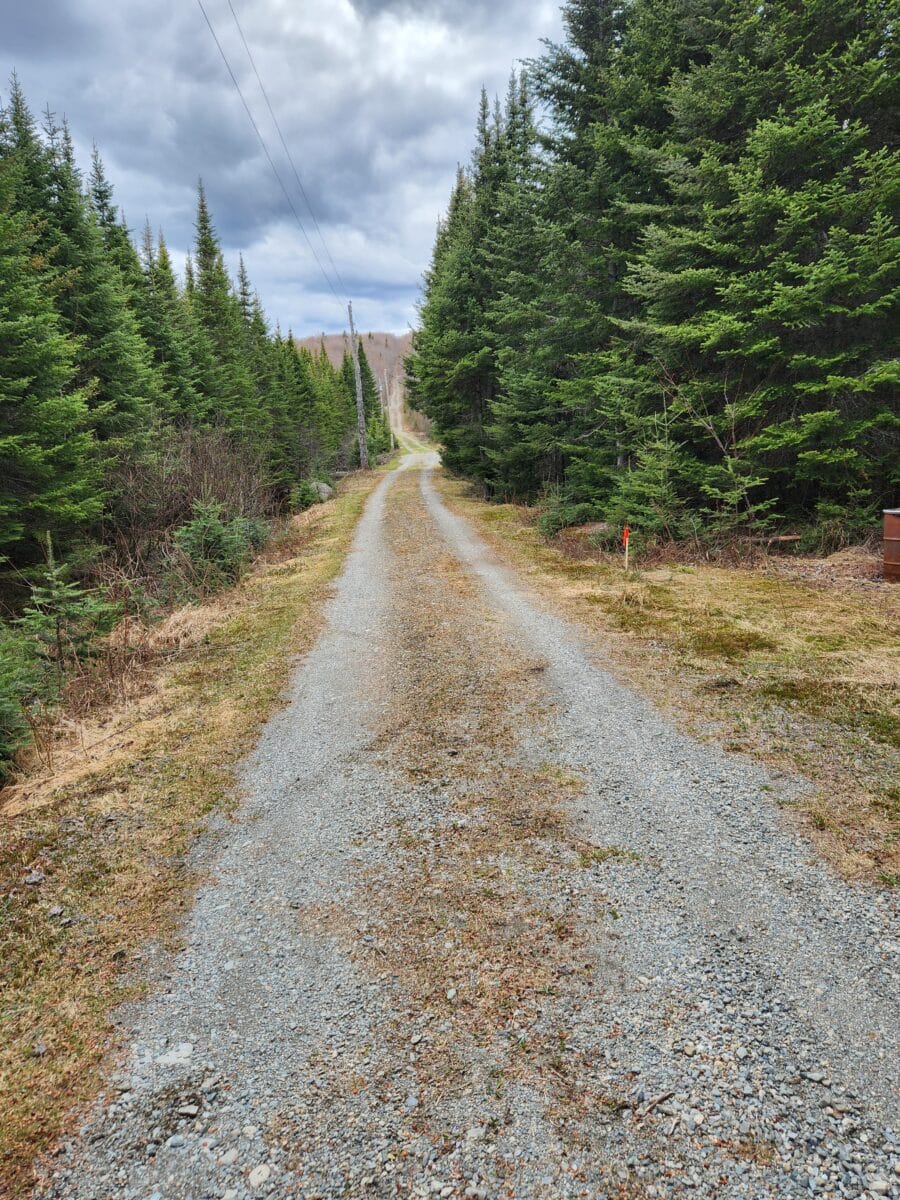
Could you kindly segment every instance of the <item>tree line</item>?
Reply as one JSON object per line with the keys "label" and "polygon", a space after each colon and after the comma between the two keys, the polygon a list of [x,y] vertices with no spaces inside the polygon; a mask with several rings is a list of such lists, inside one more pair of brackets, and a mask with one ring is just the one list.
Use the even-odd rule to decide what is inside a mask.
{"label": "tree line", "polygon": [[[119,212],[97,150],[86,178],[78,169],[69,128],[48,114],[39,128],[15,79],[7,105],[0,112],[0,555],[5,556],[7,579],[45,558],[48,537],[60,552],[99,553],[116,540],[120,525],[153,527],[159,514],[143,511],[134,484],[186,455],[208,436],[237,472],[253,465],[252,512],[264,515],[286,508],[293,489],[312,476],[352,467],[358,459],[352,368],[334,369],[323,352],[315,356],[269,325],[241,259],[236,280],[230,279],[202,185],[198,194],[195,241],[179,284],[164,236],[146,225],[136,246]],[[383,451],[389,440],[375,383],[363,352],[362,365],[373,455]],[[180,512],[170,512],[171,523],[185,517],[204,488],[200,479],[193,497],[189,481]]]}
{"label": "tree line", "polygon": [[[69,127],[48,112],[38,124],[15,78],[0,114],[0,778],[11,755],[72,696],[74,684],[95,677],[106,634],[124,612],[145,619],[234,582],[269,535],[270,519],[316,503],[331,476],[359,463],[354,371],[349,355],[335,368],[324,351],[312,353],[270,326],[241,258],[236,279],[230,278],[202,184],[198,194],[194,242],[179,281],[164,236],[146,225],[137,245],[125,223],[96,149],[86,176],[78,167]],[[371,459],[389,449],[391,435],[363,345],[359,348]]]}
{"label": "tree line", "polygon": [[498,497],[544,502],[546,528],[595,519],[630,525],[650,537],[717,537],[751,529],[802,528],[825,544],[841,543],[871,526],[881,506],[896,500],[900,476],[897,394],[898,202],[896,8],[879,0],[572,0],[563,7],[566,37],[513,77],[503,106],[482,95],[472,163],[459,171],[445,219],[439,225],[408,370],[412,401],[434,420],[449,465]]}

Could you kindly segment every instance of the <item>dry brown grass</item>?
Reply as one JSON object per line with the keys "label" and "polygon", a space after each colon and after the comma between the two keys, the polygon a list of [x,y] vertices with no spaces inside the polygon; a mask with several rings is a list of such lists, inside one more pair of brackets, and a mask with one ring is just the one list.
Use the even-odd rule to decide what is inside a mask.
{"label": "dry brown grass", "polygon": [[379,477],[374,473],[349,477],[334,502],[316,509],[288,531],[275,551],[233,593],[205,607],[178,612],[152,634],[171,655],[156,671],[138,700],[55,732],[55,772],[36,770],[0,798],[0,1195],[24,1195],[30,1187],[34,1157],[50,1148],[76,1110],[96,1092],[110,1045],[109,1012],[117,1002],[139,991],[141,954],[150,939],[171,947],[195,883],[185,858],[208,813],[228,810],[236,795],[231,766],[253,744],[263,720],[280,702],[294,656],[310,646],[319,628],[322,601],[343,560],[364,501]]}
{"label": "dry brown grass", "polygon": [[[595,927],[615,917],[586,871],[626,852],[592,846],[579,836],[568,813],[584,785],[581,778],[557,764],[530,761],[522,752],[522,729],[540,726],[549,702],[539,684],[546,663],[510,645],[471,578],[442,547],[441,538],[423,531],[417,476],[412,471],[394,484],[385,533],[397,553],[392,607],[396,640],[384,726],[371,748],[383,757],[384,764],[434,795],[433,817],[426,824],[399,818],[389,868],[373,867],[360,885],[365,899],[367,937],[362,941],[344,903],[304,914],[311,928],[340,938],[372,975],[397,980],[401,999],[392,1039],[396,1061],[408,1060],[411,1012],[425,1033],[415,1050],[418,1104],[415,1129],[440,1145],[446,1104],[476,1105],[479,1119],[491,1108],[498,1131],[509,1119],[506,1095],[521,1085],[540,1096],[550,1125],[570,1144],[591,1141],[598,1103],[613,1111],[631,1107],[627,1098],[599,1095],[591,1062],[569,1051],[553,998],[591,988],[596,980]],[[586,930],[571,897],[588,889],[593,899],[591,929]],[[515,1166],[498,1157],[496,1170],[511,1188]],[[610,1195],[629,1195],[628,1185],[610,1178]],[[330,1072],[329,1090],[352,1086]]]}
{"label": "dry brown grass", "polygon": [[818,570],[806,560],[797,579],[777,560],[749,569],[679,564],[640,569],[625,578],[620,561],[577,548],[573,558],[565,540],[553,546],[540,537],[527,509],[481,502],[464,484],[444,478],[440,486],[450,505],[474,520],[496,550],[523,572],[540,592],[592,633],[607,665],[650,696],[696,735],[717,738],[727,749],[760,758],[786,771],[802,773],[814,786],[814,795],[797,807],[797,819],[833,864],[850,878],[896,885],[900,868],[900,825],[895,788],[900,769],[900,590],[844,578],[838,570]]}

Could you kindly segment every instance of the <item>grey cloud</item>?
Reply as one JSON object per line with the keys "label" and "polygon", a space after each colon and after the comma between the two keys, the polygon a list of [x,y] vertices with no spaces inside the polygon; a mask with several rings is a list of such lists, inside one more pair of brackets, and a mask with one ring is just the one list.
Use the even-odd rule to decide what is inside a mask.
{"label": "grey cloud", "polygon": [[34,59],[55,59],[85,48],[93,34],[90,19],[73,9],[73,5],[65,0],[46,0],[42,3],[24,3],[20,0],[0,0],[0,23],[3,51],[10,55],[25,55]]}
{"label": "grey cloud", "polygon": [[[451,187],[457,161],[468,160],[480,83],[502,92],[512,63],[539,51],[539,38],[559,34],[554,0],[352,0],[233,0],[320,224],[347,283],[360,298],[360,319],[373,326],[404,328],[413,315],[418,279],[427,263],[434,226]],[[68,114],[82,160],[94,139],[132,227],[162,224],[172,247],[183,254],[191,240],[197,175],[202,175],[230,262],[242,248],[268,313],[301,332],[340,324],[341,316],[295,226],[196,4],[159,4],[157,0],[42,0],[27,7],[1,0],[0,80],[16,67],[31,105]],[[203,0],[287,187],[295,195],[294,182],[224,0]],[[294,202],[307,223],[301,199]]]}
{"label": "grey cloud", "polygon": [[390,13],[407,16],[425,13],[459,23],[464,21],[477,24],[482,27],[491,26],[509,19],[510,6],[506,4],[492,4],[479,0],[352,0],[353,6],[362,16],[369,17]]}

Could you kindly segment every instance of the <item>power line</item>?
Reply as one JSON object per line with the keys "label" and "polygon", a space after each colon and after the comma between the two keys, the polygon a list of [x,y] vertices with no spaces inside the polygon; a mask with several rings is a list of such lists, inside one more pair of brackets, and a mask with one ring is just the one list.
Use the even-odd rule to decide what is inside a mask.
{"label": "power line", "polygon": [[345,294],[349,294],[338,269],[317,219],[292,155],[283,133],[237,15],[231,0],[228,0],[228,5],[251,66],[255,75],[275,128],[310,217],[314,225],[338,283]]}
{"label": "power line", "polygon": [[343,310],[344,304],[327,273],[297,211],[293,201],[277,169],[263,137],[259,129],[205,8],[202,0],[196,0],[234,86],[240,98],[249,120],[275,177],[279,184],[296,222],[312,254],[329,289]]}

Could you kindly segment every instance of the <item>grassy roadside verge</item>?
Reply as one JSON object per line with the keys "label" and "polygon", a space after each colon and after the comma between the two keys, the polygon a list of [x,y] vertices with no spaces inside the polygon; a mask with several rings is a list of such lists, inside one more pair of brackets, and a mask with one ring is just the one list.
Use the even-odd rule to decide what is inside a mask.
{"label": "grassy roadside verge", "polygon": [[91,755],[74,750],[57,776],[23,783],[0,796],[0,1196],[27,1194],[35,1156],[48,1150],[65,1127],[69,1113],[96,1093],[110,1042],[109,1010],[141,989],[137,969],[150,942],[174,947],[180,920],[197,882],[186,865],[186,854],[209,813],[229,810],[235,799],[233,764],[253,745],[263,721],[279,706],[295,655],[308,650],[321,626],[322,602],[343,561],[365,501],[381,475],[375,472],[348,477],[331,503],[313,509],[292,533],[279,561],[263,562],[220,602],[220,613],[206,611],[203,636],[161,670],[146,695],[129,711],[111,715]]}
{"label": "grassy roadside verge", "polygon": [[797,821],[831,863],[849,878],[894,886],[900,883],[900,660],[900,593],[877,587],[864,592],[813,587],[763,571],[698,565],[639,570],[624,578],[621,563],[607,557],[574,560],[542,538],[525,508],[483,502],[465,484],[444,476],[437,481],[448,504],[473,521],[499,554],[522,572],[543,596],[590,632],[608,665],[697,736],[716,740],[728,750],[764,760],[788,773],[800,772],[812,785],[812,793],[794,806]]}

